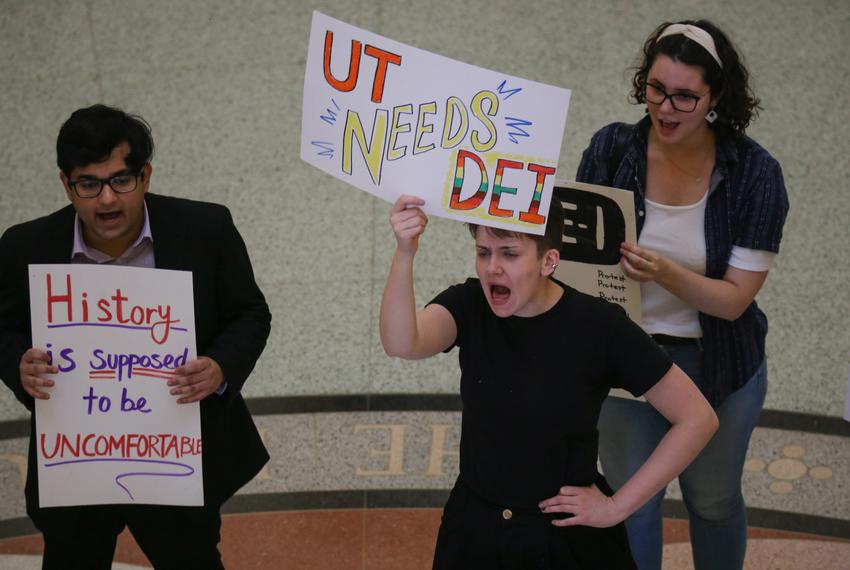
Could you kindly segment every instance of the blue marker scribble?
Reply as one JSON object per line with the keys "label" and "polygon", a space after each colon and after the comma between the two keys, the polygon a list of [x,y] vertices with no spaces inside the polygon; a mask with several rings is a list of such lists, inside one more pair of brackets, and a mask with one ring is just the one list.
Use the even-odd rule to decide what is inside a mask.
{"label": "blue marker scribble", "polygon": [[320,156],[326,156],[329,158],[333,158],[334,152],[334,143],[326,141],[311,141],[311,144],[323,150],[316,152]]}
{"label": "blue marker scribble", "polygon": [[503,80],[496,89],[500,95],[504,95],[503,99],[506,100],[512,96],[522,91],[521,87],[510,89],[505,89],[507,80]]}
{"label": "blue marker scribble", "polygon": [[135,500],[129,489],[122,484],[120,480],[127,477],[138,476],[177,477],[187,477],[192,475],[196,471],[191,466],[183,463],[167,461],[138,459],[106,458],[98,458],[94,459],[80,459],[57,462],[45,464],[45,467],[51,467],[77,463],[100,462],[129,462],[148,463],[182,467],[189,471],[182,473],[140,472],[132,472],[119,474],[115,479],[116,484],[125,491],[131,500]]}
{"label": "blue marker scribble", "polygon": [[333,109],[329,108],[326,109],[327,115],[320,115],[321,120],[325,121],[327,123],[332,126],[336,123],[337,111],[340,111],[340,107],[335,101],[334,99],[330,99],[336,110],[335,112]]}
{"label": "blue marker scribble", "polygon": [[518,144],[518,137],[530,137],[530,134],[522,127],[527,127],[533,125],[531,121],[510,117],[505,117],[506,125],[509,129],[508,136],[512,143]]}

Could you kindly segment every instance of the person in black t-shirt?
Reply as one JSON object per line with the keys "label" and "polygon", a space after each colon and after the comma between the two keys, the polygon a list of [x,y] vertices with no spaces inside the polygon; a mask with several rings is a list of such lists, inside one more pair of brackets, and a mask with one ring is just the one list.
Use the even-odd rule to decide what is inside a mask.
{"label": "person in black t-shirt", "polygon": [[[558,201],[553,200],[544,237],[470,225],[475,242],[477,278],[446,289],[422,310],[416,311],[413,283],[413,261],[427,222],[419,197],[401,196],[392,207],[391,220],[397,245],[382,300],[380,324],[381,342],[388,355],[419,360],[459,346],[463,408],[459,476],[444,510],[434,560],[435,570],[536,570],[634,568],[622,521],[683,470],[709,439],[717,428],[717,417],[694,384],[618,306],[581,293],[550,277],[559,261],[564,216]],[[671,424],[670,430],[641,469],[614,494],[596,468],[598,437],[596,426],[602,401],[613,386],[644,396]]]}

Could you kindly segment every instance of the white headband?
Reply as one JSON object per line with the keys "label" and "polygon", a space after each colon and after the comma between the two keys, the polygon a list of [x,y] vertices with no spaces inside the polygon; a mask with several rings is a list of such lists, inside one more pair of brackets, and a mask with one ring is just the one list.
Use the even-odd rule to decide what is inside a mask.
{"label": "white headband", "polygon": [[688,24],[671,24],[665,28],[656,40],[656,44],[661,39],[667,36],[676,35],[683,35],[687,38],[695,42],[705,49],[715,60],[722,70],[723,65],[717,53],[714,40],[708,32],[699,27]]}

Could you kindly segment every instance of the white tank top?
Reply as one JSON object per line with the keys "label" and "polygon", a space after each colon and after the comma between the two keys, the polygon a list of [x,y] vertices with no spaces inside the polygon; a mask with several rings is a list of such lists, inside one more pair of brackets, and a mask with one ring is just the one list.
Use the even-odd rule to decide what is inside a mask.
{"label": "white tank top", "polygon": [[[647,199],[645,211],[646,219],[638,243],[641,247],[652,250],[701,275],[706,275],[706,246],[704,228],[705,211],[709,192],[707,188],[702,198],[694,204],[679,206],[660,204]],[[697,310],[692,308],[679,298],[654,282],[641,283],[642,319],[644,330],[650,334],[658,333],[681,337],[700,338],[702,333]]]}

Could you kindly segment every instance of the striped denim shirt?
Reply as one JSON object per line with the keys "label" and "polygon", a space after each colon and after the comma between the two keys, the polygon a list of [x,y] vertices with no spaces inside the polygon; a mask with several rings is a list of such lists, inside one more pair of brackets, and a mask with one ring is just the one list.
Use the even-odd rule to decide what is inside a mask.
{"label": "striped denim shirt", "polygon": [[[704,226],[707,252],[706,277],[723,279],[733,245],[778,253],[789,204],[780,165],[768,152],[749,137],[738,137],[717,139],[714,179],[719,179],[719,183],[713,185],[707,201]],[[700,313],[699,318],[703,333],[702,382],[701,390],[715,409],[732,393],[744,385],[760,366],[765,357],[766,317],[754,300],[737,320],[731,321]],[[614,122],[598,131],[583,154],[576,177],[577,181],[615,187],[632,191],[637,215],[637,231],[639,236],[645,219],[645,185],[647,170],[647,138],[650,125],[649,117],[644,117],[633,129],[619,153],[622,157],[614,172],[608,172],[618,132],[626,124]]]}

